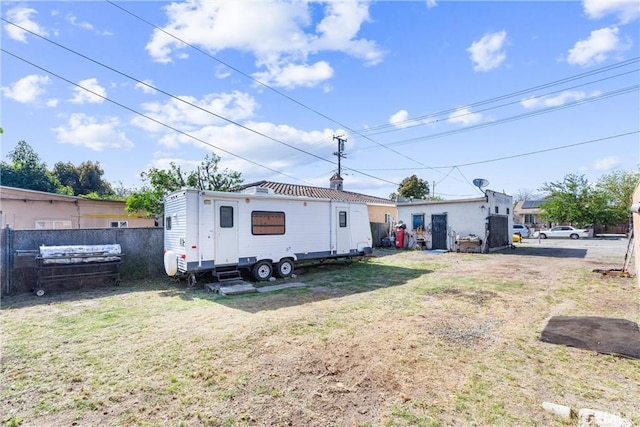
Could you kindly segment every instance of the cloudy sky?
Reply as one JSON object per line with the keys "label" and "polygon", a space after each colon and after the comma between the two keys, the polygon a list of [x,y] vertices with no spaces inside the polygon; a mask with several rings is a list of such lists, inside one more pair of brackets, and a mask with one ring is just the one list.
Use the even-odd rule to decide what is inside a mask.
{"label": "cloudy sky", "polygon": [[172,162],[190,170],[212,153],[220,157],[220,168],[241,171],[245,184],[263,179],[306,185],[328,186],[330,176],[338,170],[338,138],[345,140],[341,172],[346,190],[387,197],[404,178],[414,174],[434,186],[435,195],[450,199],[480,195],[472,183],[476,177],[488,180],[490,189],[514,194],[538,189],[546,182],[561,181],[568,173],[583,174],[591,181],[614,171],[637,169],[640,158],[639,34],[640,3],[636,0],[534,1],[334,1],[198,0],[180,2],[110,1],[2,1],[1,90],[2,161],[21,139],[28,142],[50,169],[57,162],[99,162],[109,183],[140,188],[140,173],[152,167],[165,168]]}

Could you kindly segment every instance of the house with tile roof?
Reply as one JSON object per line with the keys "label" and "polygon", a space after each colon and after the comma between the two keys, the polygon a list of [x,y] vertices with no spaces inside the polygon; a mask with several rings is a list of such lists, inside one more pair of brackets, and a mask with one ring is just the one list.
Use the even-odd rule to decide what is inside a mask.
{"label": "house with tile roof", "polygon": [[339,201],[360,202],[365,203],[368,208],[370,222],[375,223],[394,223],[397,217],[397,208],[394,200],[347,191],[342,190],[343,179],[337,174],[334,174],[330,180],[331,188],[309,186],[268,181],[265,180],[242,185],[234,189],[237,191],[243,191],[252,187],[261,187],[271,189],[275,194],[330,199]]}

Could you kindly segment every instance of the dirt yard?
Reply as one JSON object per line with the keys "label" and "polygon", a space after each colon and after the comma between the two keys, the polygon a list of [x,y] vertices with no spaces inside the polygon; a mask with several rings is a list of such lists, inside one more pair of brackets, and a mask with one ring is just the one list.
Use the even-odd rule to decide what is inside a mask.
{"label": "dirt yard", "polygon": [[635,278],[605,276],[592,270],[622,268],[627,250],[627,240],[538,241],[526,238],[516,249],[490,254],[472,254],[385,250],[352,265],[332,264],[299,270],[295,281],[306,285],[281,291],[225,297],[169,280],[126,283],[81,291],[51,292],[41,298],[26,294],[2,300],[2,375],[1,412],[4,425],[39,426],[460,426],[576,425],[542,410],[542,401],[609,412],[640,424],[640,361],[542,342],[538,337],[551,316],[599,316],[640,321],[640,291]]}

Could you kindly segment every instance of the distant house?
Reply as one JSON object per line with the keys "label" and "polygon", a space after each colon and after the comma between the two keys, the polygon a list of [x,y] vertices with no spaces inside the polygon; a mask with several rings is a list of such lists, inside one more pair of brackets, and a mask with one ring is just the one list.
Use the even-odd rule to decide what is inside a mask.
{"label": "distant house", "polygon": [[262,187],[271,189],[276,194],[330,199],[339,201],[362,202],[366,204],[368,208],[369,218],[370,222],[377,223],[392,223],[396,221],[397,217],[397,210],[395,202],[393,200],[342,190],[343,186],[343,180],[338,174],[334,174],[330,180],[330,188],[299,185],[275,182],[271,181],[260,181],[247,184],[240,186],[235,190],[242,191],[251,187]]}
{"label": "distant house", "polygon": [[518,201],[513,208],[513,213],[514,223],[524,224],[533,229],[540,229],[543,224],[540,206],[545,200],[525,200],[523,201]]}
{"label": "distant house", "polygon": [[406,233],[417,242],[425,245],[426,249],[455,250],[460,249],[462,241],[480,239],[481,245],[476,250],[488,252],[508,247],[512,244],[512,235],[511,230],[513,222],[512,210],[513,202],[512,196],[486,189],[484,197],[464,199],[439,201],[413,200],[398,203],[398,218],[406,228]]}
{"label": "distant house", "polygon": [[125,201],[88,199],[84,197],[64,195],[4,186],[0,186],[0,224],[3,229],[7,226],[13,229],[70,229],[93,228],[152,227],[156,226],[154,218],[147,218],[141,215],[128,213],[125,209]]}

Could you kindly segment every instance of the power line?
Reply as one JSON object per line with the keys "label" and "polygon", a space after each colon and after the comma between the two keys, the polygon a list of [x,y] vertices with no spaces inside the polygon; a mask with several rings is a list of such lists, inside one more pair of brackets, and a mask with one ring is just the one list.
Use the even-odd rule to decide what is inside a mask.
{"label": "power line", "polygon": [[[5,19],[0,17],[1,20],[65,50],[107,69],[146,86],[174,99],[212,115],[220,119],[277,143],[281,144],[322,161],[335,164],[329,160],[299,148],[241,124],[183,99],[141,80],[118,70],[99,61],[93,59],[83,54],[47,38]],[[352,169],[353,171],[377,180],[389,183],[395,185],[400,185],[391,181]],[[207,143],[207,144],[224,152],[232,156],[246,160],[247,159],[233,153]],[[11,55],[47,72],[45,69],[37,66],[33,63],[25,60],[19,56],[11,54]],[[285,176],[290,175],[270,169],[271,170]],[[50,73],[57,77],[61,78],[58,74]],[[169,128],[176,130],[169,125],[165,125]],[[75,85],[81,88],[87,90],[81,86]],[[307,181],[297,179],[303,182]],[[149,116],[143,116],[149,118]]]}
{"label": "power line", "polygon": [[[454,165],[438,166],[434,166],[430,168],[442,169],[457,168],[468,166],[488,163],[528,156],[575,147],[613,139],[628,136],[635,134],[640,133],[640,130],[638,130],[629,132],[600,138],[576,143],[570,144],[529,152],[517,154],[491,159]],[[423,168],[373,168],[363,170],[378,171],[388,171],[411,170],[417,170]]]}
{"label": "power line", "polygon": [[394,153],[406,159],[428,167],[419,161],[376,141],[356,130],[352,129],[348,126],[299,101],[244,72],[236,68],[192,44],[186,41],[145,19],[128,10],[123,7],[116,4],[110,0],[104,0],[108,3],[150,26],[168,36],[201,53],[236,72],[262,86],[306,109],[357,135],[374,143],[385,149]]}

